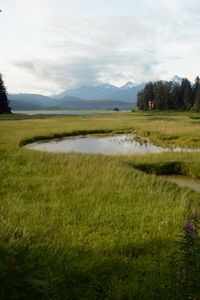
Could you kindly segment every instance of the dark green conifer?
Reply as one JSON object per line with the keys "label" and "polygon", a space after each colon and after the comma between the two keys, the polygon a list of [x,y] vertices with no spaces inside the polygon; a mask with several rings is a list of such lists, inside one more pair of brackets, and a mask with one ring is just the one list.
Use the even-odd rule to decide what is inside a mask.
{"label": "dark green conifer", "polygon": [[171,97],[171,101],[173,104],[173,109],[182,110],[186,109],[185,108],[185,106],[183,100],[183,93],[182,93],[180,85],[177,83],[176,83],[172,85]]}
{"label": "dark green conifer", "polygon": [[0,76],[0,114],[7,113],[11,113],[11,108],[9,106],[9,102],[7,96],[7,92],[5,87],[4,84],[1,73]]}
{"label": "dark green conifer", "polygon": [[142,91],[138,93],[138,98],[137,105],[140,110],[146,110],[148,109],[148,105],[149,101],[153,101],[154,99],[154,84],[151,82],[149,82],[149,84],[148,82]]}
{"label": "dark green conifer", "polygon": [[194,107],[197,112],[200,112],[200,86],[199,84],[198,90],[196,92],[195,98],[195,102]]}
{"label": "dark green conifer", "polygon": [[[154,83],[151,82],[146,85],[143,90],[138,93],[138,108],[141,110],[149,109],[168,110],[172,109],[183,110],[188,110],[193,109],[200,112],[200,77],[196,77],[194,85],[186,78],[183,79],[181,84],[170,81],[158,81]],[[149,103],[153,103],[153,106],[149,107]]]}
{"label": "dark green conifer", "polygon": [[193,97],[192,89],[191,84],[189,80],[185,78],[182,82],[182,87],[181,85],[183,92],[183,100],[185,107],[186,110],[188,110],[192,108],[194,104]]}
{"label": "dark green conifer", "polygon": [[193,91],[193,100],[195,103],[196,94],[200,85],[200,79],[198,75],[195,80],[195,82],[192,89]]}
{"label": "dark green conifer", "polygon": [[169,82],[165,83],[161,81],[159,81],[155,83],[154,88],[154,99],[156,107],[159,110],[163,110],[170,109],[171,103],[170,99],[171,89],[171,83]]}

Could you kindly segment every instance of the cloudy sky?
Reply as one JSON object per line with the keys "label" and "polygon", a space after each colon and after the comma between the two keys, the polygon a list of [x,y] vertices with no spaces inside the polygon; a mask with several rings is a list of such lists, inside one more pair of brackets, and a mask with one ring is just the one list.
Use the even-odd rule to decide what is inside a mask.
{"label": "cloudy sky", "polygon": [[128,81],[145,82],[150,80],[169,79],[176,74],[193,80],[196,75],[200,73],[200,1],[194,0],[52,0],[0,0],[0,33],[1,37],[0,58],[0,69],[9,92],[27,92],[49,94],[54,94],[66,89],[86,85],[95,85],[101,83],[109,83],[119,86]]}

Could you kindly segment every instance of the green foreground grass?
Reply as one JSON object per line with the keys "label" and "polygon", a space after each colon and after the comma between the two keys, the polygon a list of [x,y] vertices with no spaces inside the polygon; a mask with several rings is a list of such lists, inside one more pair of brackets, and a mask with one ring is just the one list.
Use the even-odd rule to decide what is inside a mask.
{"label": "green foreground grass", "polygon": [[148,137],[154,142],[161,145],[179,145],[185,147],[200,146],[200,123],[199,116],[182,113],[156,113],[152,114],[132,113],[121,113],[108,115],[88,116],[16,117],[0,117],[0,290],[0,299],[150,299],[185,299],[177,293],[175,276],[178,270],[174,270],[171,259],[176,251],[178,241],[182,232],[184,220],[189,213],[199,206],[199,194],[187,188],[182,188],[172,183],[167,182],[153,174],[149,175],[139,170],[138,166],[153,165],[155,170],[159,165],[179,164],[181,174],[200,177],[200,158],[198,153],[169,153],[140,156],[113,156],[78,154],[54,154],[31,151],[18,147],[26,142],[36,140],[40,137],[47,138],[82,132],[131,132]]}

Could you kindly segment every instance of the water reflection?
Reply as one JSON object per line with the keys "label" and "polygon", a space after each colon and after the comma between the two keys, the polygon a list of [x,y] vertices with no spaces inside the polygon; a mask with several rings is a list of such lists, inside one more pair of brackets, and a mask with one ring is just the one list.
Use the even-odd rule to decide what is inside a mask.
{"label": "water reflection", "polygon": [[134,136],[130,134],[123,135],[107,136],[85,136],[69,137],[61,139],[46,141],[37,142],[32,144],[26,145],[25,148],[43,151],[54,152],[63,152],[67,153],[71,152],[86,153],[91,153],[114,154],[136,154],[155,153],[159,153],[168,150],[161,147],[154,145],[147,141],[141,142],[143,141],[136,141]]}
{"label": "water reflection", "polygon": [[[102,114],[117,113],[111,110],[72,110],[68,109],[70,110],[37,110],[13,111],[15,113],[29,115],[93,115]],[[129,110],[121,110],[121,112],[125,112]]]}

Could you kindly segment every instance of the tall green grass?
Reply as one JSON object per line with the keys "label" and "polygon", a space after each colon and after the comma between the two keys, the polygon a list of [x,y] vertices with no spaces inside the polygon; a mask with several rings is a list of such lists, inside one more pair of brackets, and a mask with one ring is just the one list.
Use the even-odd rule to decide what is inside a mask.
{"label": "tall green grass", "polygon": [[[199,205],[199,194],[187,188],[181,188],[154,175],[148,175],[139,169],[135,165],[166,164],[171,161],[178,161],[188,175],[200,177],[200,159],[197,153],[170,153],[142,156],[113,156],[78,154],[56,154],[37,152],[20,148],[20,144],[43,137],[83,132],[120,132],[148,133],[149,137],[162,143],[162,136],[176,135],[175,145],[193,145],[193,139],[200,135],[196,130],[199,126],[198,120],[190,119],[188,115],[171,113],[168,117],[159,113],[154,115],[154,119],[139,113],[118,113],[120,114],[100,115],[96,116],[31,118],[18,120],[8,120],[4,117],[0,122],[0,231],[0,299],[149,299],[177,299],[176,272],[171,266],[171,254],[175,253],[186,215]],[[198,140],[195,145],[200,145]]]}

